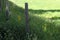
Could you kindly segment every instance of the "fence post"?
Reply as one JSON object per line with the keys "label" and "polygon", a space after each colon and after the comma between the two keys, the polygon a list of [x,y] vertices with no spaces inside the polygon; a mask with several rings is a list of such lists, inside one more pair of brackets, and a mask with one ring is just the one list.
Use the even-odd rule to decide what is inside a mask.
{"label": "fence post", "polygon": [[0,1],[0,12],[1,10],[1,0]]}
{"label": "fence post", "polygon": [[5,13],[6,17],[6,21],[10,20],[9,19],[9,5],[8,0],[6,2],[6,15]]}
{"label": "fence post", "polygon": [[26,28],[25,26],[26,30],[26,35],[27,39],[25,40],[29,40],[29,31],[30,33],[29,26],[29,22],[28,11],[28,3],[25,3],[25,14],[26,24]]}

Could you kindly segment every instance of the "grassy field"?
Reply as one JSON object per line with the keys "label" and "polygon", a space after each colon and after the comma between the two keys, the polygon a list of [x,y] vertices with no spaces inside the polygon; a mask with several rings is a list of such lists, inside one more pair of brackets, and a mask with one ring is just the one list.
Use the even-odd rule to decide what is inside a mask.
{"label": "grassy field", "polygon": [[9,0],[12,2],[17,5],[17,6],[22,7],[24,8],[24,4],[26,1],[29,5],[29,9],[37,9],[35,10],[42,9],[46,9],[44,10],[51,9],[60,9],[60,5],[58,4],[60,4],[60,0],[17,0],[19,1],[15,0]]}
{"label": "grassy field", "polygon": [[[40,10],[36,10],[39,9],[40,7],[37,8],[38,5],[35,7],[31,5],[32,3],[30,4],[31,5],[31,7],[29,6],[30,8],[32,8],[32,9],[29,9],[29,27],[30,27],[30,37],[29,37],[30,39],[29,40],[60,40],[60,12],[57,12],[55,11],[55,12],[49,12],[48,10],[47,12],[44,12]],[[16,0],[14,1],[14,0],[11,0],[9,1],[10,16],[9,16],[9,20],[7,24],[6,22],[3,22],[3,19],[1,20],[0,26],[3,27],[3,30],[5,30],[6,32],[5,38],[6,40],[16,40],[17,39],[17,40],[26,40],[26,34],[25,34],[26,33],[25,30],[27,30],[25,28],[27,26],[25,25],[26,23],[25,23],[25,14],[24,14],[24,8],[23,7],[24,7],[25,0],[20,2]],[[27,2],[31,2],[27,0]],[[35,3],[32,4],[35,4],[36,3],[36,0]],[[48,9],[48,6],[47,6],[47,9]],[[3,18],[6,18],[3,16]],[[37,2],[39,2],[38,0]],[[43,1],[42,1],[43,2]],[[21,4],[20,3],[21,3]],[[41,4],[42,5],[42,4]],[[35,8],[36,8],[36,9]],[[44,9],[43,10],[44,10]],[[1,30],[1,29],[0,30]]]}

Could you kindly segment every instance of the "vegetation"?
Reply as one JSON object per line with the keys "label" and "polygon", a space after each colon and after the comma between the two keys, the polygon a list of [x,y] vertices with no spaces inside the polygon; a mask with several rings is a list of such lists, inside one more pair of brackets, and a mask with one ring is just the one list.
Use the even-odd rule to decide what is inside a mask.
{"label": "vegetation", "polygon": [[[29,23],[30,31],[29,40],[59,40],[60,38],[60,12],[59,12],[54,11],[56,12],[51,11],[53,12],[49,11],[47,11],[43,10],[45,11],[41,10],[37,10],[29,9]],[[9,1],[9,11],[10,9],[9,14],[10,12],[8,23],[5,18],[6,18],[5,13],[5,7],[3,7],[3,12],[1,12],[0,19],[0,33],[1,35],[0,37],[2,40],[1,36],[4,36],[4,38],[2,39],[7,40],[27,40],[26,37],[26,30],[25,32],[26,28],[25,30],[26,25],[25,20],[24,8],[20,7],[19,7],[15,4]],[[2,35],[3,32],[4,35]],[[58,11],[59,11],[59,10],[58,9]]]}

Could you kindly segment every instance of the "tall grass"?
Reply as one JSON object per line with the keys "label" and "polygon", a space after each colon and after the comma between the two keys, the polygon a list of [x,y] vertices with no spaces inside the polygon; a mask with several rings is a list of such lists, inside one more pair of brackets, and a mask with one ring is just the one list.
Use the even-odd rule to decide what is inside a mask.
{"label": "tall grass", "polygon": [[[45,12],[41,11],[43,12],[38,11],[40,12],[32,10],[31,12],[29,9],[29,23],[30,31],[29,40],[59,40],[60,38],[60,30],[59,32],[60,28],[59,21],[58,20],[60,19],[58,15],[59,15],[59,12],[53,12],[55,13],[51,12]],[[26,24],[25,26],[26,22],[25,24],[25,18],[24,9],[20,7],[17,6],[11,2],[9,2],[9,4],[10,8],[9,6],[10,12],[9,21],[8,22],[4,21],[5,19],[5,17],[2,18],[3,15],[6,15],[4,13],[6,12],[2,12],[2,14],[0,20],[1,18],[0,22],[1,20],[0,25],[0,31],[1,33],[4,32],[4,36],[5,34],[4,39],[9,40],[26,40],[26,30],[25,32],[26,28],[25,30]],[[4,7],[3,6],[3,8],[4,8]],[[32,11],[33,11],[33,12],[32,13]],[[3,19],[4,19],[4,20],[3,21]]]}

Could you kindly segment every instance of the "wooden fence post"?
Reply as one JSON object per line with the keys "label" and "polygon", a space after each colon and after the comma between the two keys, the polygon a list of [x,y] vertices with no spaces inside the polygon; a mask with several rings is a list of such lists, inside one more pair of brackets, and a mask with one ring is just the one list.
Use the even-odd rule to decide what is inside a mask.
{"label": "wooden fence post", "polygon": [[0,1],[0,12],[1,10],[1,0]]}
{"label": "wooden fence post", "polygon": [[28,9],[28,3],[25,3],[25,13],[26,25],[26,32],[27,40],[29,40],[29,31],[30,33],[29,24],[29,20]]}
{"label": "wooden fence post", "polygon": [[9,5],[8,0],[6,2],[6,15],[5,13],[6,17],[6,21],[10,20],[9,19]]}

